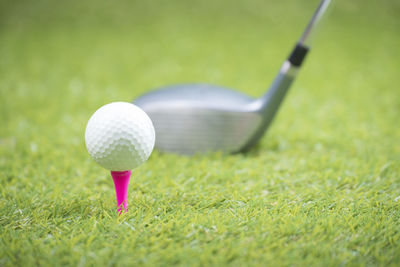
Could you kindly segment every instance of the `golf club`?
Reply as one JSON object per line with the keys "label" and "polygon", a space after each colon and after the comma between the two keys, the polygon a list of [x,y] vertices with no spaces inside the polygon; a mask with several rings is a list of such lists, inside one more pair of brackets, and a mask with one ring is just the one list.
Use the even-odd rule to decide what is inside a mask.
{"label": "golf club", "polygon": [[226,153],[233,153],[246,151],[256,144],[266,131],[273,119],[290,86],[296,77],[299,69],[310,47],[310,38],[315,31],[315,27],[330,3],[330,0],[322,0],[315,12],[301,37],[288,58],[284,62],[278,74],[265,95],[257,99],[229,89],[217,86],[205,84],[189,84],[175,85],[161,88],[146,94],[133,101],[134,104],[142,108],[149,116],[153,122],[156,134],[156,142],[155,146],[158,150],[188,155],[216,151],[222,151]]}

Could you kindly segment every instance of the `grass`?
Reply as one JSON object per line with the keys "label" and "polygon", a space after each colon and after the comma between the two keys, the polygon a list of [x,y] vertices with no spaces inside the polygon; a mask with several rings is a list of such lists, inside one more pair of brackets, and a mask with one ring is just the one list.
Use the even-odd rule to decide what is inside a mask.
{"label": "grass", "polygon": [[400,95],[399,90],[400,46],[400,4],[395,1],[336,1],[315,42],[315,46],[273,125],[257,147],[247,154],[225,155],[218,153],[188,157],[154,152],[148,162],[133,172],[129,195],[129,212],[119,218],[116,214],[114,194],[111,176],[91,160],[84,146],[84,129],[90,115],[101,105],[114,101],[128,101],[155,87],[176,83],[199,81],[228,86],[255,96],[262,95],[319,1],[271,1],[254,0],[237,2],[225,1],[72,1],[56,2],[40,0],[0,2],[0,266],[64,265],[83,266],[135,265],[238,266],[258,265],[309,266],[366,265],[395,266],[400,264]]}

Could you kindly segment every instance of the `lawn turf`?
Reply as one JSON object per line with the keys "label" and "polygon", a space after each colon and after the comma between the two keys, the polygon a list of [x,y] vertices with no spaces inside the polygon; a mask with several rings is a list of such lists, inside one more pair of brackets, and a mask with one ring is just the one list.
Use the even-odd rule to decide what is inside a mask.
{"label": "lawn turf", "polygon": [[237,1],[67,1],[0,1],[0,266],[63,265],[81,266],[168,265],[215,266],[282,265],[287,266],[400,265],[400,75],[400,1],[336,1],[321,28],[312,51],[270,130],[257,147],[246,154],[226,155],[219,153],[190,157],[154,152],[148,162],[133,172],[128,200],[129,212],[120,217],[116,216],[114,189],[109,173],[90,159],[84,144],[84,130],[88,119],[97,108],[112,101],[128,101],[158,86],[195,81],[227,86],[256,97],[264,93],[319,1],[263,1],[259,0]]}

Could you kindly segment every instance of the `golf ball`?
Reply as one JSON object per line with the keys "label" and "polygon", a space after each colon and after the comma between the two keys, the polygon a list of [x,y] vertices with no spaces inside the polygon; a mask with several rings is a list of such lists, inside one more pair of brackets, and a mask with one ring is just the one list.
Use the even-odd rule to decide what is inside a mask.
{"label": "golf ball", "polygon": [[155,131],[151,120],[143,110],[133,104],[124,102],[114,102],[103,106],[96,111],[91,117],[88,122],[85,133],[85,140],[87,149],[92,158],[100,165],[105,168],[114,171],[124,171],[132,169],[138,166],[148,159],[154,147],[155,141]]}

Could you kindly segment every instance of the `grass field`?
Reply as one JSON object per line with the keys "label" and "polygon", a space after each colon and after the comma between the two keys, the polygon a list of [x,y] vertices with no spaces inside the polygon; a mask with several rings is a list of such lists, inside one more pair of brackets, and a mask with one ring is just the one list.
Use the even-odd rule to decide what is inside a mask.
{"label": "grass field", "polygon": [[400,264],[400,41],[400,1],[336,0],[314,42],[315,46],[270,130],[257,147],[246,154],[226,155],[219,153],[190,157],[154,152],[148,162],[133,172],[128,201],[129,212],[120,217],[116,216],[114,188],[109,173],[90,159],[84,144],[84,130],[88,119],[97,108],[112,101],[128,101],[158,86],[195,81],[227,86],[257,97],[265,91],[317,5],[317,0],[247,1],[66,1],[0,1],[0,266],[126,266],[165,266],[170,265],[213,266],[309,266],[368,265],[395,266]]}

